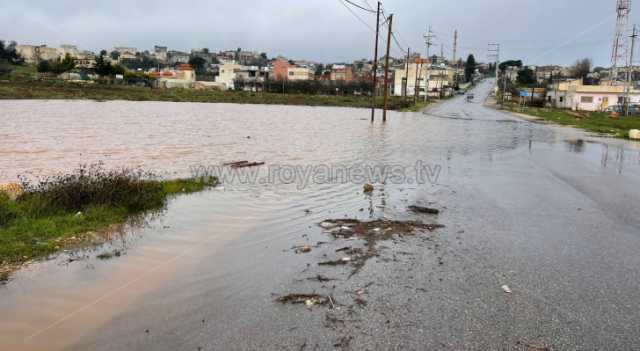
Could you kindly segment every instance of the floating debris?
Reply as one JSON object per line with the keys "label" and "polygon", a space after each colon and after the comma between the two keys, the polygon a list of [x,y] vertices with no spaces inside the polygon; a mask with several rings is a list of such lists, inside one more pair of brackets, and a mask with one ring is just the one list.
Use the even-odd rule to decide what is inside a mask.
{"label": "floating debris", "polygon": [[312,247],[308,245],[307,245],[297,248],[295,252],[298,253],[308,253],[312,251]]}
{"label": "floating debris", "polygon": [[336,250],[336,252],[342,252],[350,256],[339,259],[322,262],[318,264],[322,266],[335,266],[351,264],[354,269],[351,275],[357,273],[364,265],[368,259],[377,255],[377,242],[393,239],[395,235],[410,235],[419,230],[432,231],[445,226],[438,224],[426,224],[419,221],[398,221],[385,219],[372,221],[362,221],[355,219],[331,219],[320,222],[319,226],[323,228],[336,239],[360,239],[365,241],[365,247],[361,248],[343,247]]}
{"label": "floating debris", "polygon": [[101,260],[106,260],[111,259],[115,257],[119,257],[123,254],[122,253],[120,250],[116,250],[112,252],[106,252],[98,255],[95,257]]}
{"label": "floating debris", "polygon": [[436,215],[440,213],[440,210],[432,208],[420,206],[413,205],[408,207],[408,209],[412,211],[417,213],[430,214],[436,214]]}
{"label": "floating debris", "polygon": [[242,162],[244,163],[239,163],[231,165],[231,168],[243,168],[261,166],[267,164],[264,162]]}
{"label": "floating debris", "polygon": [[326,261],[318,263],[318,265],[323,266],[332,266],[345,265],[351,262],[353,258],[349,257],[345,257],[337,260],[327,261]]}
{"label": "floating debris", "polygon": [[505,293],[510,294],[512,293],[512,291],[508,285],[503,285],[501,288]]}

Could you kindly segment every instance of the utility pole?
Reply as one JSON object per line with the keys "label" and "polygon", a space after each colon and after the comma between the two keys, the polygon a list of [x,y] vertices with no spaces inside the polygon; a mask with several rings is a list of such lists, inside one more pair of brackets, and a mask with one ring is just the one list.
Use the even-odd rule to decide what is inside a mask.
{"label": "utility pole", "polygon": [[410,52],[410,48],[408,48],[407,53],[406,66],[405,81],[404,86],[405,84],[404,91],[404,100],[406,103],[408,96],[408,81],[409,75],[408,77],[409,72],[409,68]]}
{"label": "utility pole", "polygon": [[457,62],[457,47],[458,37],[458,33],[457,28],[454,32],[453,52],[452,60],[452,64],[455,65]]}
{"label": "utility pole", "polygon": [[375,48],[373,66],[373,73],[372,100],[371,121],[373,124],[375,118],[376,98],[377,79],[378,61],[379,34],[380,24],[380,17],[381,3],[382,2],[378,1],[377,6],[376,34],[375,41]]}
{"label": "utility pole", "polygon": [[419,91],[419,75],[422,69],[422,61],[420,58],[420,62],[416,61],[416,72],[415,76],[414,93],[414,104],[416,104],[419,96],[418,97]]}
{"label": "utility pole", "polygon": [[498,71],[499,73],[500,53],[500,44],[493,43],[489,43],[488,45],[489,47],[488,52],[489,50],[489,58],[494,58],[495,60],[495,82],[496,82],[495,86],[496,94],[498,93],[499,89],[499,76]]}
{"label": "utility pole", "polygon": [[631,45],[629,63],[627,74],[626,99],[625,97],[625,116],[629,117],[630,94],[633,72],[633,64],[635,44],[636,38],[638,37],[637,28],[635,24],[633,27],[633,32],[631,36]]}
{"label": "utility pole", "polygon": [[428,102],[429,86],[429,79],[430,57],[430,47],[434,45],[432,40],[436,37],[432,31],[431,26],[429,26],[426,34],[424,35],[426,47],[427,47],[426,56],[427,62],[426,60],[427,67],[425,75],[426,86],[425,87],[425,102]]}
{"label": "utility pole", "polygon": [[388,93],[389,83],[388,79],[389,69],[389,58],[391,45],[391,41],[393,20],[393,14],[390,14],[388,20],[388,30],[387,45],[385,61],[384,89],[384,102],[383,119],[383,123],[386,122],[387,111],[388,107]]}

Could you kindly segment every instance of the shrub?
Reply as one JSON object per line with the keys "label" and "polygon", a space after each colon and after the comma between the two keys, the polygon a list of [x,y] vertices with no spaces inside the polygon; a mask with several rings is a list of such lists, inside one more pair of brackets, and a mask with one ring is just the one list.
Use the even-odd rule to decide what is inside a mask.
{"label": "shrub", "polygon": [[29,207],[29,213],[41,215],[54,212],[58,210],[73,211],[83,211],[92,206],[106,206],[121,207],[130,212],[137,212],[163,206],[165,196],[162,184],[158,181],[153,180],[154,175],[148,172],[128,169],[114,170],[105,170],[101,165],[82,165],[76,170],[69,174],[39,179],[37,183],[33,184],[24,178],[20,178],[25,192],[19,201],[25,206]]}

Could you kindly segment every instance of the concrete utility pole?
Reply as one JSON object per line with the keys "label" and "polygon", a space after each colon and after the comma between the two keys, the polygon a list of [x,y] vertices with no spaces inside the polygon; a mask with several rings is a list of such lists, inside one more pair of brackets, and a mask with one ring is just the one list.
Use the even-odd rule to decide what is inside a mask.
{"label": "concrete utility pole", "polygon": [[426,34],[424,35],[426,47],[427,47],[426,56],[427,61],[426,62],[427,67],[425,75],[425,102],[428,102],[429,87],[429,83],[430,53],[430,47],[434,45],[432,40],[436,37],[433,32],[431,28],[431,26],[429,26]]}
{"label": "concrete utility pole", "polygon": [[371,122],[373,123],[375,118],[376,98],[377,79],[378,61],[379,34],[380,24],[380,18],[381,2],[378,1],[377,8],[376,32],[374,57],[372,74],[373,74],[372,99]]}
{"label": "concrete utility pole", "polygon": [[408,96],[408,81],[409,67],[410,53],[410,49],[409,47],[407,51],[406,66],[405,80],[404,87],[404,100],[406,103]]}
{"label": "concrete utility pole", "polygon": [[626,92],[625,105],[626,103],[625,112],[625,116],[629,117],[630,96],[630,92],[632,83],[633,69],[633,64],[635,45],[636,38],[638,37],[637,28],[635,24],[633,27],[633,32],[631,36],[631,47],[630,52],[629,65],[627,73],[627,81]]}
{"label": "concrete utility pole", "polygon": [[500,44],[493,43],[489,43],[488,45],[489,47],[488,52],[489,50],[489,58],[494,58],[495,60],[495,85],[496,95],[499,90],[499,76],[498,71],[499,73],[500,53]]}
{"label": "concrete utility pole", "polygon": [[422,66],[422,62],[420,59],[420,62],[416,61],[416,72],[415,76],[414,93],[414,104],[416,104],[419,96],[418,97],[419,91],[419,72],[421,72]]}
{"label": "concrete utility pole", "polygon": [[391,44],[392,29],[393,19],[393,14],[390,14],[388,20],[388,30],[387,45],[385,61],[384,89],[384,102],[383,119],[383,123],[386,122],[387,111],[388,107],[388,94],[389,82],[388,78],[389,70],[389,59]]}

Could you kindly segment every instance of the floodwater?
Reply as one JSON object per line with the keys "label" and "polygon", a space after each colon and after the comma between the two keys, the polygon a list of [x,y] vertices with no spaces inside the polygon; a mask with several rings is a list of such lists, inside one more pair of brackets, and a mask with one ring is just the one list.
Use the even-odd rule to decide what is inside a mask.
{"label": "floodwater", "polygon": [[[347,336],[352,349],[509,349],[535,339],[563,350],[627,350],[640,343],[640,218],[640,144],[596,137],[571,129],[527,122],[483,106],[481,100],[490,90],[490,82],[478,86],[474,104],[457,98],[434,106],[424,113],[390,113],[388,123],[369,123],[370,112],[362,109],[150,102],[38,101],[0,101],[0,182],[15,181],[20,174],[49,175],[70,170],[82,163],[103,162],[106,167],[140,167],[168,177],[189,176],[193,170],[238,160],[263,161],[269,166],[308,166],[395,165],[410,173],[418,161],[432,170],[430,180],[418,185],[413,177],[399,181],[376,182],[373,195],[362,194],[362,183],[333,176],[318,182],[230,182],[208,192],[173,199],[164,213],[141,225],[128,226],[117,241],[87,251],[67,253],[16,272],[11,282],[0,289],[0,349],[31,350],[234,350],[335,349],[336,340]],[[390,248],[353,277],[331,287],[299,281],[311,273],[333,274],[314,267],[327,251],[296,255],[291,247],[328,239],[315,224],[329,217],[423,219],[406,211],[407,206],[414,203],[436,206],[444,213],[435,219],[447,227],[436,233],[434,251],[413,243],[397,243],[411,260],[396,256],[398,251]],[[350,290],[370,285],[369,306],[355,312],[349,327],[326,328],[321,312],[274,305],[274,294],[332,290],[340,301],[348,298]],[[98,261],[96,255],[122,249],[123,256]],[[507,300],[499,286],[506,283],[515,291]]]}

